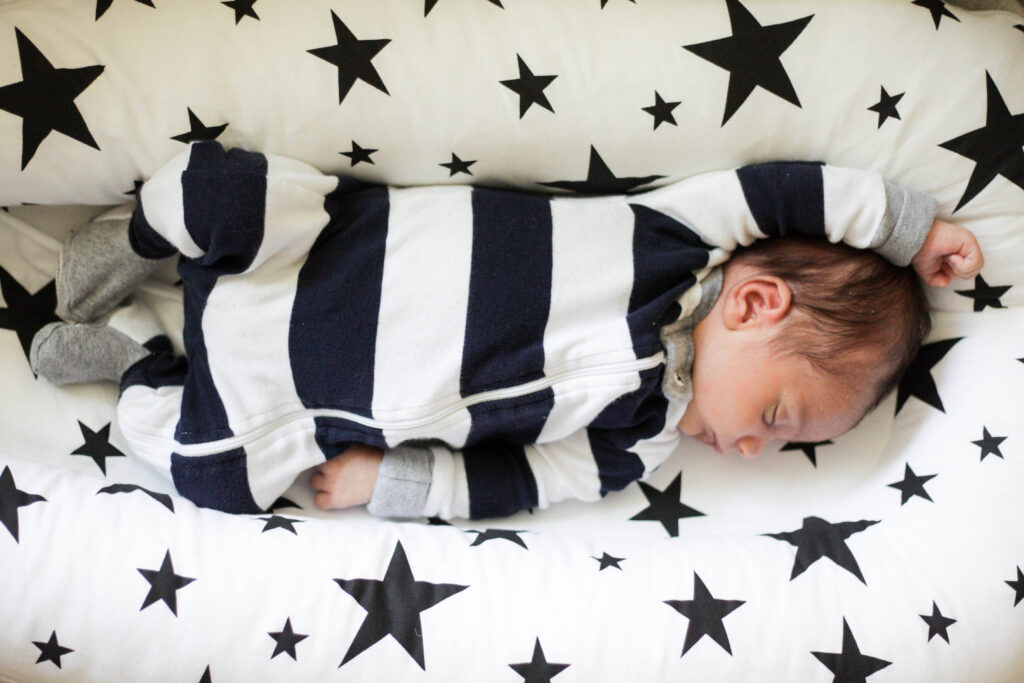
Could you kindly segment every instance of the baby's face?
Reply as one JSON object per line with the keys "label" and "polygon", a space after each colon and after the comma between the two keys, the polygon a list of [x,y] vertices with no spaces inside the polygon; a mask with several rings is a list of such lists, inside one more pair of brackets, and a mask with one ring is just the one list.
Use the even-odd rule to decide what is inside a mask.
{"label": "baby's face", "polygon": [[715,447],[721,454],[735,448],[743,457],[754,458],[772,441],[817,442],[831,439],[854,427],[864,413],[869,398],[815,369],[809,361],[798,355],[780,356],[770,350],[767,337],[753,333],[728,332],[715,334],[695,335],[696,348],[692,374],[694,397],[678,426],[681,431]]}

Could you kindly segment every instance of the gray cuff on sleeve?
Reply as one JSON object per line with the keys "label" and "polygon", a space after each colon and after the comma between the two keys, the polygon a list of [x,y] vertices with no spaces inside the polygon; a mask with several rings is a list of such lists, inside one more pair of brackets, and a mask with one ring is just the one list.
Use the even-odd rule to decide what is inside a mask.
{"label": "gray cuff on sleeve", "polygon": [[920,249],[929,233],[938,209],[938,202],[929,195],[885,182],[886,201],[887,207],[882,226],[870,247],[889,261],[900,266],[907,266]]}
{"label": "gray cuff on sleeve", "polygon": [[407,518],[422,516],[432,479],[433,463],[433,454],[430,448],[400,446],[393,449],[387,450],[381,462],[375,487],[367,509],[373,516]]}

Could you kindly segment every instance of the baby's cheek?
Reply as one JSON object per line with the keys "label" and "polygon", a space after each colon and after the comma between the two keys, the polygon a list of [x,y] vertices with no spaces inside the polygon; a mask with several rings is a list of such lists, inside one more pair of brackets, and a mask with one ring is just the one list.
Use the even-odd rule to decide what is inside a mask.
{"label": "baby's cheek", "polygon": [[708,420],[715,425],[721,425],[724,419],[728,418],[731,412],[728,406],[729,401],[717,401],[706,407],[706,412]]}

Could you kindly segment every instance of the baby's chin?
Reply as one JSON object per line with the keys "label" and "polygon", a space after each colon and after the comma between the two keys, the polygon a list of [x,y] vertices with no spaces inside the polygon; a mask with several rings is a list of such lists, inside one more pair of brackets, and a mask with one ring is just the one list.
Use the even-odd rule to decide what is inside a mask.
{"label": "baby's chin", "polygon": [[681,423],[677,425],[678,431],[690,437],[698,438],[705,433],[704,430],[700,429],[699,428],[695,429],[691,427],[686,427]]}

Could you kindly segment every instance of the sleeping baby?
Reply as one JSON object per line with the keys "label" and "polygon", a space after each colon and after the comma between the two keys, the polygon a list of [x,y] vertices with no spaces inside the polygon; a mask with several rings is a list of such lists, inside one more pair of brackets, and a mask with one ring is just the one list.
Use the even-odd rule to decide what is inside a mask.
{"label": "sleeping baby", "polygon": [[[133,453],[166,474],[180,494],[202,506],[246,514],[263,511],[307,469],[319,508],[367,505],[371,513],[391,517],[498,517],[565,499],[595,500],[651,473],[688,437],[753,458],[772,440],[824,441],[851,429],[895,387],[930,327],[927,305],[917,275],[936,287],[980,272],[983,254],[970,231],[935,219],[937,204],[931,197],[886,183],[874,173],[803,162],[768,163],[701,175],[633,196],[557,197],[466,186],[390,188],[323,174],[298,161],[207,144],[194,144],[144,183],[134,213],[98,219],[71,236],[60,257],[57,283],[59,321],[40,329],[31,346],[32,369],[54,383],[119,381],[118,424]],[[183,356],[141,304],[120,305],[157,264],[174,256],[184,287]]]}

